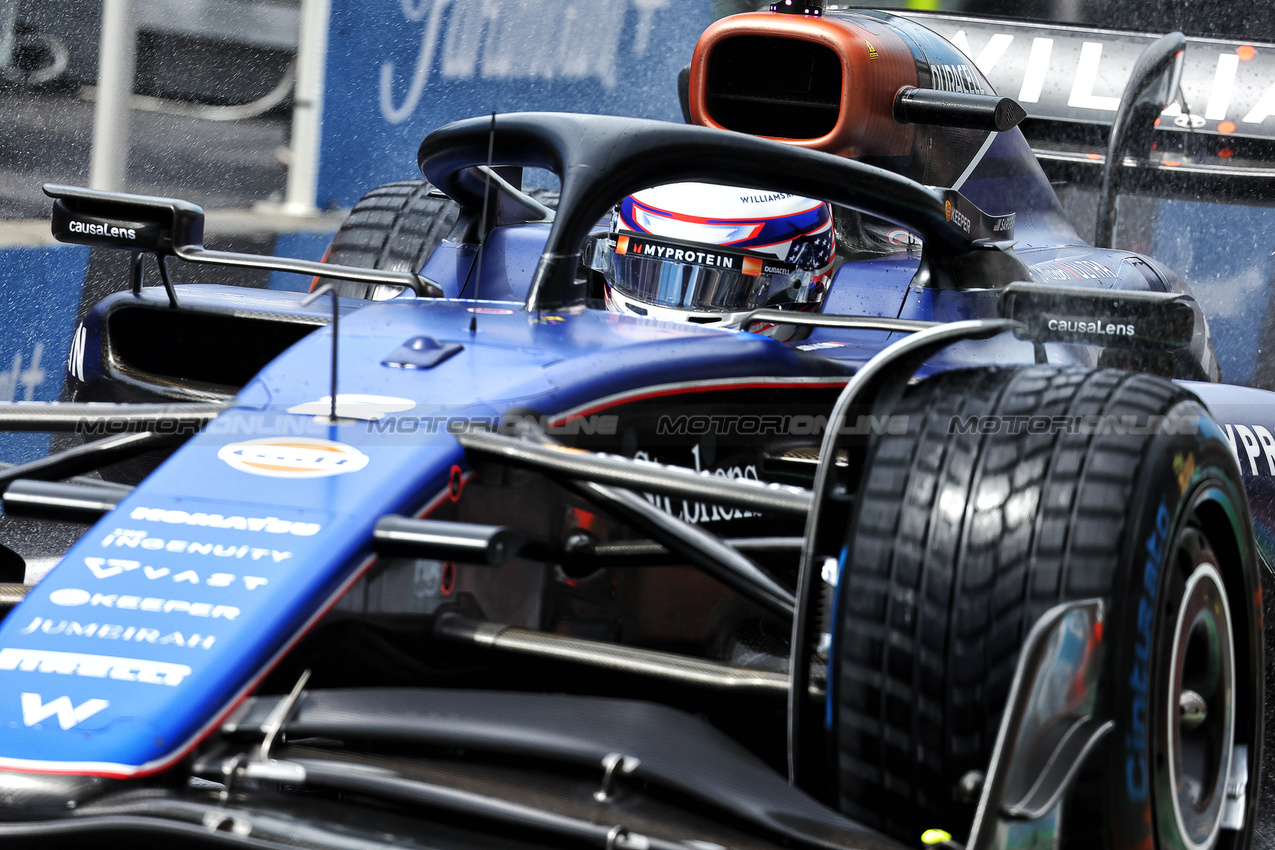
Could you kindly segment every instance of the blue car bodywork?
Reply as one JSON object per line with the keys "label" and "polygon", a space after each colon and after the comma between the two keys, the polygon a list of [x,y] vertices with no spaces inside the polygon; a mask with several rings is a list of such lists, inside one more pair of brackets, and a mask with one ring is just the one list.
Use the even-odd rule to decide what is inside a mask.
{"label": "blue car bodywork", "polygon": [[[166,458],[81,537],[0,626],[0,690],[9,702],[0,715],[0,767],[9,776],[135,779],[164,773],[194,754],[288,653],[377,564],[372,531],[383,516],[466,518],[466,490],[483,477],[456,435],[470,427],[498,429],[514,415],[534,415],[566,444],[718,472],[767,480],[763,456],[773,427],[790,435],[793,415],[825,409],[855,373],[904,333],[881,329],[816,326],[789,344],[748,331],[668,323],[605,312],[579,300],[537,301],[554,263],[572,278],[575,264],[553,253],[554,222],[514,221],[491,229],[480,252],[472,241],[445,241],[421,271],[442,297],[400,297],[377,303],[341,299],[339,323],[298,294],[192,286],[179,288],[180,307],[159,287],[110,297],[89,313],[71,370],[78,387],[129,387],[162,398],[229,400],[228,406]],[[1076,234],[1020,131],[1001,131],[954,189],[990,217],[1013,217],[1012,244],[988,248],[1017,259],[1034,282],[1122,292],[1187,292],[1174,272],[1134,252],[1090,247]],[[924,261],[914,244],[890,255],[842,263],[823,306],[824,314],[943,323],[997,318],[1003,285],[930,286],[917,274]],[[120,353],[138,339],[113,339],[120,316],[142,316],[156,328],[182,312],[223,317],[249,340],[256,327],[287,327],[297,337],[239,387],[146,367]],[[1270,433],[1275,394],[1221,384],[1202,318],[1187,347],[1182,378],[1221,423],[1241,463],[1263,558],[1275,560],[1275,442]],[[1048,362],[1088,367],[1103,365],[1100,346],[1002,335],[958,342],[929,359],[917,376],[962,368]],[[659,432],[659,419],[742,409],[759,418],[757,428],[717,447],[714,459],[693,432]],[[672,515],[726,538],[758,535],[773,527],[744,512],[678,499],[655,502]],[[478,120],[431,135],[421,156],[427,175],[466,173],[444,142],[481,133]],[[517,133],[539,124],[535,115],[497,119],[497,139],[512,125],[513,148],[527,143]],[[462,565],[455,580],[462,586],[517,576]],[[526,628],[544,627],[543,613],[534,606],[503,618]],[[709,144],[731,144],[728,132],[694,128]],[[326,415],[336,369],[337,421]],[[638,136],[655,125],[635,122],[622,132]]]}

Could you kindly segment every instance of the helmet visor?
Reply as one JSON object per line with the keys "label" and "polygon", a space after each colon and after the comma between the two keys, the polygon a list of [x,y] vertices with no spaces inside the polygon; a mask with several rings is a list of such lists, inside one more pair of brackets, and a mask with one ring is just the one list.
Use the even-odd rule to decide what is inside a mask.
{"label": "helmet visor", "polygon": [[716,312],[740,312],[771,304],[805,300],[814,274],[770,256],[712,246],[683,244],[634,234],[620,233],[617,238],[609,276],[612,285],[626,297],[658,306]]}

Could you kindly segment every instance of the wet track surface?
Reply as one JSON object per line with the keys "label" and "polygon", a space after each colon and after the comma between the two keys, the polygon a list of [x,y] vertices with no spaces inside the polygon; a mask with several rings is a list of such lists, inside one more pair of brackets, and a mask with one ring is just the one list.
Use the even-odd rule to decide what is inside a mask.
{"label": "wet track surface", "polygon": [[[290,117],[286,111],[246,120],[219,122],[171,112],[132,111],[132,145],[128,163],[127,191],[146,194],[163,194],[186,198],[208,209],[243,208],[256,201],[280,198],[284,189],[287,171],[281,160],[288,138]],[[42,219],[48,215],[49,203],[39,188],[46,182],[86,186],[89,180],[94,104],[81,89],[34,92],[10,88],[0,90],[0,228],[5,219]]]}

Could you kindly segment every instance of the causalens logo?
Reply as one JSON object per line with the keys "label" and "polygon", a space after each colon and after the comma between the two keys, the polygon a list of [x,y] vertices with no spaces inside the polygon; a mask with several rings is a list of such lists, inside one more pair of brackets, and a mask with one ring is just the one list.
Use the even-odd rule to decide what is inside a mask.
{"label": "causalens logo", "polygon": [[137,232],[135,228],[119,226],[104,222],[81,221],[72,219],[68,225],[68,230],[72,233],[88,236],[93,236],[118,239],[137,240]]}
{"label": "causalens logo", "polygon": [[1133,323],[1115,322],[1104,319],[1081,319],[1051,318],[1046,321],[1047,329],[1053,332],[1097,336],[1115,336],[1132,337],[1136,335],[1136,327]]}

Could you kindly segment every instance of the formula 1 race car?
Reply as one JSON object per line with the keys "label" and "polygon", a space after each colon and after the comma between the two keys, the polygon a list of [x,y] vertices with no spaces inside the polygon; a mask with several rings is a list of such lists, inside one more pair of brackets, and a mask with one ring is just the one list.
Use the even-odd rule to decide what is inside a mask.
{"label": "formula 1 race car", "polygon": [[[180,201],[52,186],[54,235],[65,241],[132,252],[132,289],[98,303],[78,329],[69,368],[73,402],[0,406],[3,428],[65,433],[60,452],[2,472],[6,541],[35,517],[62,558],[0,622],[0,837],[29,845],[112,843],[253,847],[518,846],[619,848],[992,846],[1247,847],[1253,842],[1263,740],[1264,656],[1261,559],[1269,557],[1275,441],[1267,427],[1275,394],[1221,383],[1203,311],[1174,272],[1136,252],[1090,247],[1076,234],[1017,124],[1025,117],[954,46],[908,17],[806,5],[721,19],[704,34],[682,83],[690,126],[614,117],[528,113],[475,118],[430,132],[417,153],[424,180],[381,187],[355,207],[323,264],[206,250],[201,209]],[[607,260],[639,246],[608,224],[615,205],[643,189],[690,180],[833,203],[838,264],[817,312],[756,303],[734,329],[708,313],[679,323],[605,310]],[[1182,44],[1169,37],[1139,59],[1111,139],[1110,173],[1169,101]],[[170,283],[170,259],[316,275],[312,294]],[[561,178],[557,201],[521,189],[523,169],[547,169]],[[142,286],[153,254],[163,286]]]}

